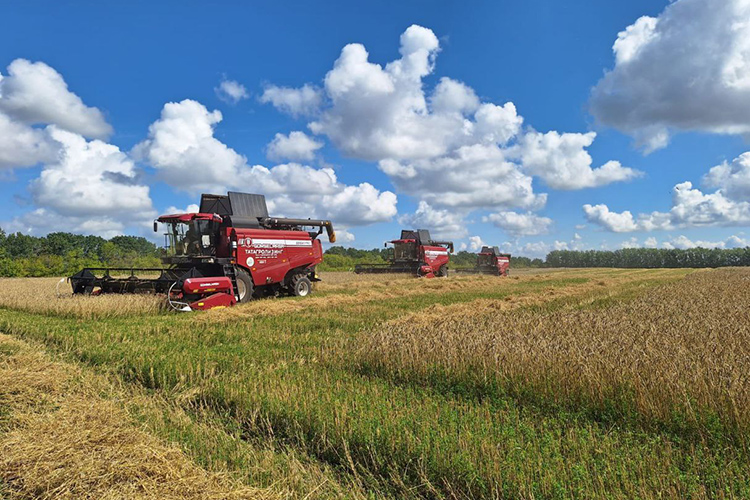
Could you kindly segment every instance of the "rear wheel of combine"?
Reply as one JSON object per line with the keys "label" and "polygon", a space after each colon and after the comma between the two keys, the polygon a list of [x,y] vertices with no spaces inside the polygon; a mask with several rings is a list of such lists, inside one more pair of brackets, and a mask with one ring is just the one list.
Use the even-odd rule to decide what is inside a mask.
{"label": "rear wheel of combine", "polygon": [[236,271],[237,294],[239,303],[244,303],[249,301],[252,297],[254,290],[254,286],[250,275],[242,269],[237,268]]}
{"label": "rear wheel of combine", "polygon": [[447,265],[444,265],[440,267],[437,274],[438,277],[447,277],[448,275],[448,269]]}
{"label": "rear wheel of combine", "polygon": [[312,284],[310,280],[303,274],[298,274],[293,277],[291,283],[291,293],[296,296],[303,297],[309,295],[312,291]]}

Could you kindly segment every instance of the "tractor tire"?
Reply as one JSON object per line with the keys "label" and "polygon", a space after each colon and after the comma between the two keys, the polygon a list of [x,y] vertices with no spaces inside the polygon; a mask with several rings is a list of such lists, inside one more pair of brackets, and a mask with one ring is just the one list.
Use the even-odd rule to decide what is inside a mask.
{"label": "tractor tire", "polygon": [[296,274],[292,279],[290,285],[290,290],[291,294],[295,296],[304,297],[312,293],[312,283],[306,275],[302,274]]}
{"label": "tractor tire", "polygon": [[448,277],[448,273],[449,271],[447,265],[444,265],[440,267],[437,274],[438,277]]}
{"label": "tractor tire", "polygon": [[248,272],[240,268],[236,268],[235,271],[237,287],[238,303],[245,303],[251,300],[254,292],[254,287],[252,279]]}

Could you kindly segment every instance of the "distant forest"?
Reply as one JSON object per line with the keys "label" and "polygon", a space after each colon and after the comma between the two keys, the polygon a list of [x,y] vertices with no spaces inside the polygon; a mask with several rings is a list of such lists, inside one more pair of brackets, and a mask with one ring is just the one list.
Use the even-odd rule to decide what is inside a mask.
{"label": "distant forest", "polygon": [[[0,228],[0,277],[68,276],[85,267],[161,267],[160,257],[164,251],[145,238],[132,236],[118,236],[108,240],[97,236],[85,236],[61,232],[51,233],[43,237],[35,237],[19,233],[7,234]],[[511,260],[511,268],[554,267],[687,268],[738,266],[750,266],[750,247],[734,249],[654,249],[636,248],[613,251],[554,251],[548,254],[545,260],[513,256]],[[388,249],[364,250],[334,246],[326,249],[324,262],[319,266],[319,270],[352,270],[357,263],[382,263],[387,261]],[[451,268],[473,267],[476,258],[475,253],[460,251],[451,256]]]}
{"label": "distant forest", "polygon": [[61,232],[51,233],[44,237],[29,236],[22,233],[7,234],[0,228],[0,277],[13,277],[68,276],[85,267],[160,267],[161,250],[154,244],[143,237],[127,236],[117,236],[108,240],[97,236],[86,236]]}

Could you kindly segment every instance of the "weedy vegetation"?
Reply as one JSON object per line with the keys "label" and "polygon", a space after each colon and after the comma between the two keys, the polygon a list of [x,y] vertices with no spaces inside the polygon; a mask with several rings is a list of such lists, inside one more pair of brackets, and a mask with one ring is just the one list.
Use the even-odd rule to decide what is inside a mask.
{"label": "weedy vegetation", "polygon": [[[536,270],[506,278],[472,276],[425,280],[386,275],[325,274],[313,297],[262,300],[228,309],[181,315],[160,311],[157,297],[56,297],[41,286],[56,280],[0,280],[0,330],[90,377],[102,377],[119,389],[101,396],[117,416],[164,446],[173,446],[211,481],[214,474],[229,478],[237,491],[288,498],[745,498],[750,496],[750,390],[747,379],[750,368],[750,269]],[[27,484],[44,484],[42,478],[0,462],[0,482],[11,497],[29,497]],[[0,442],[16,432],[23,413],[0,398]]]}

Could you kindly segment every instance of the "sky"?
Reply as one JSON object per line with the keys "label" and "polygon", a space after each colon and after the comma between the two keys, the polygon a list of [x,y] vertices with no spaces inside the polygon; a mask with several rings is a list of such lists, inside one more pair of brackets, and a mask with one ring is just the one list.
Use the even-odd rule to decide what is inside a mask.
{"label": "sky", "polygon": [[520,256],[541,257],[556,249],[743,247],[750,244],[750,20],[750,0],[515,1],[229,2],[0,2],[0,228],[36,235],[65,231],[109,237],[120,234],[143,235],[159,243],[151,222],[160,214],[195,210],[201,193],[232,190],[266,194],[272,215],[332,219],[341,244],[370,249],[398,236],[400,228],[429,228],[436,237],[453,239],[459,249],[476,250],[483,244],[497,245]]}

